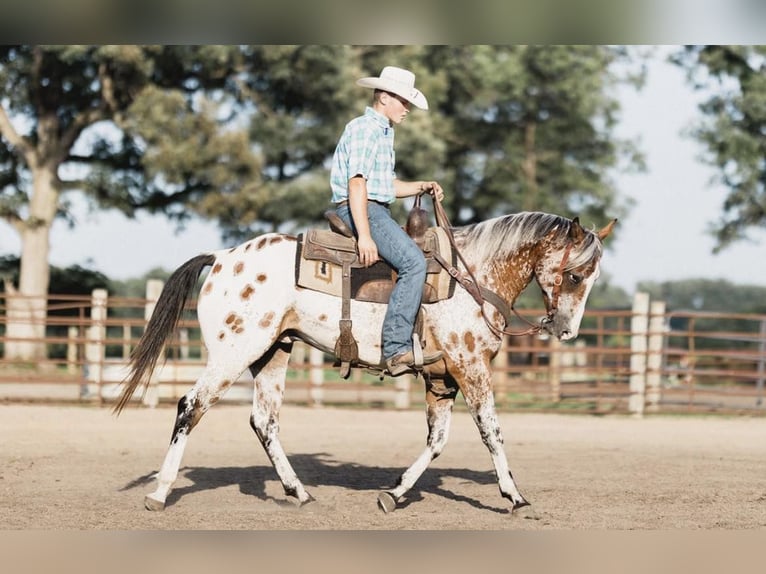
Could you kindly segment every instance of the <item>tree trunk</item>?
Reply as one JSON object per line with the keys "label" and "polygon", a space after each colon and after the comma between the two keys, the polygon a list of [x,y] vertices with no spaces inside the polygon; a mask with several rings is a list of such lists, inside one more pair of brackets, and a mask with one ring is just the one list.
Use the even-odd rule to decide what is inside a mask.
{"label": "tree trunk", "polygon": [[524,158],[522,162],[522,169],[524,174],[525,188],[523,207],[524,211],[532,211],[538,208],[537,159],[535,146],[536,126],[536,122],[529,122],[525,124],[524,133]]}
{"label": "tree trunk", "polygon": [[47,298],[50,276],[48,260],[50,247],[49,240],[50,230],[58,205],[59,192],[57,186],[56,169],[52,166],[39,166],[33,170],[33,188],[29,206],[29,217],[17,226],[21,236],[20,276],[18,289],[12,296],[6,288],[7,316],[5,359],[31,362],[47,359],[47,345],[42,341],[46,332]]}

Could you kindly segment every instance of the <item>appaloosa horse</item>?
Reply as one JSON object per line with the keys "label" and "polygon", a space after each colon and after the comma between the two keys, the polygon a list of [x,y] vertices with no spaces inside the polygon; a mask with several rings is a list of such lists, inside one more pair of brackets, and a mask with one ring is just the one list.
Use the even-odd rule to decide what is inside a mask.
{"label": "appaloosa horse", "polygon": [[[233,248],[196,256],[177,269],[167,281],[145,332],[131,356],[131,370],[114,411],[120,412],[140,385],[145,387],[168,338],[172,335],[186,302],[204,268],[212,267],[200,291],[197,308],[199,322],[208,353],[207,365],[193,388],[180,399],[170,445],[157,477],[156,490],[145,497],[145,507],[151,510],[161,510],[177,476],[189,432],[248,367],[254,378],[254,397],[250,422],[282,483],[286,494],[302,505],[312,500],[290,464],[279,439],[279,414],[292,342],[299,339],[326,351],[334,348],[342,307],[339,298],[295,286],[294,276],[297,237],[273,233],[258,237]],[[549,214],[524,212],[451,229],[465,264],[460,265],[482,288],[492,291],[510,306],[534,277],[542,290],[548,314],[537,327],[564,341],[576,337],[590,290],[599,275],[602,241],[610,232],[614,221],[597,232],[584,229],[577,221]],[[424,347],[443,351],[443,361],[426,367],[425,384],[428,432],[426,447],[391,490],[379,494],[379,508],[389,513],[446,445],[454,399],[460,391],[490,453],[502,496],[510,500],[513,510],[528,505],[513,480],[505,453],[492,392],[490,361],[500,348],[504,318],[495,305],[485,304],[482,309],[468,291],[458,288],[451,298],[424,306]],[[354,301],[351,312],[360,362],[372,366],[381,364],[381,327],[386,305]]]}

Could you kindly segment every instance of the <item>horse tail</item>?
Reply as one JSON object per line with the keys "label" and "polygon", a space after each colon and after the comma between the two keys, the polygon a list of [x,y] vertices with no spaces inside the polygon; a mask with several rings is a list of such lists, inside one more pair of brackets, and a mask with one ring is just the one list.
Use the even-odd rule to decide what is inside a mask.
{"label": "horse tail", "polygon": [[160,295],[153,313],[140,340],[130,355],[130,373],[123,382],[124,388],[113,410],[114,413],[119,414],[131,398],[137,388],[142,385],[145,391],[152,373],[167,341],[174,331],[180,319],[190,294],[195,287],[200,275],[204,268],[213,264],[216,258],[214,254],[202,254],[191,259],[174,271],[167,281]]}

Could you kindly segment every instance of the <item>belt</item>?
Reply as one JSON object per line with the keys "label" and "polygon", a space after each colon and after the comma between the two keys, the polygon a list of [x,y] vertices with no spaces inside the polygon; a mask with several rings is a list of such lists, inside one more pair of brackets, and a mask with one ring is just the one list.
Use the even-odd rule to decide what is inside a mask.
{"label": "belt", "polygon": [[[386,208],[390,208],[390,204],[385,202],[380,201],[371,199],[367,199],[368,204],[369,203],[375,203]],[[348,205],[349,201],[347,200],[343,200],[335,204],[336,208],[342,207],[343,206]]]}

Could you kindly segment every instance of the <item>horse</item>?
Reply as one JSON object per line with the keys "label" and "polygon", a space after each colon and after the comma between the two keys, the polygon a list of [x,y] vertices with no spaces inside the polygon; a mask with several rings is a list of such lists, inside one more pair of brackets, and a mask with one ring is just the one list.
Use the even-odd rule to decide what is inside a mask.
{"label": "horse", "polygon": [[[292,467],[279,439],[279,416],[292,343],[299,340],[330,353],[337,336],[341,309],[340,298],[296,286],[294,270],[298,237],[289,234],[266,233],[234,247],[196,255],[176,269],[166,282],[142,337],[131,354],[129,374],[113,411],[118,415],[139,386],[145,391],[154,368],[205,268],[211,267],[198,294],[197,315],[208,358],[205,368],[191,389],[179,399],[170,444],[156,479],[156,489],[144,498],[147,510],[162,510],[177,476],[189,434],[207,410],[216,403],[247,368],[255,381],[250,424],[275,469],[288,499],[299,507],[313,500]],[[603,240],[609,235],[616,219],[598,231],[584,229],[577,220],[540,212],[522,212],[451,228],[454,244],[462,256],[459,266],[486,291],[490,290],[510,305],[535,278],[548,313],[536,327],[563,341],[576,338],[589,293],[600,273]],[[391,513],[447,443],[453,405],[459,391],[490,454],[501,495],[511,502],[511,513],[529,504],[515,484],[505,452],[492,391],[490,362],[500,348],[503,335],[510,332],[497,325],[507,320],[497,307],[488,303],[481,306],[467,290],[457,288],[450,298],[423,305],[423,346],[444,353],[439,362],[423,367],[428,432],[425,449],[403,473],[394,487],[378,494],[378,508]],[[360,364],[381,365],[381,328],[386,304],[354,301],[351,310]]]}

